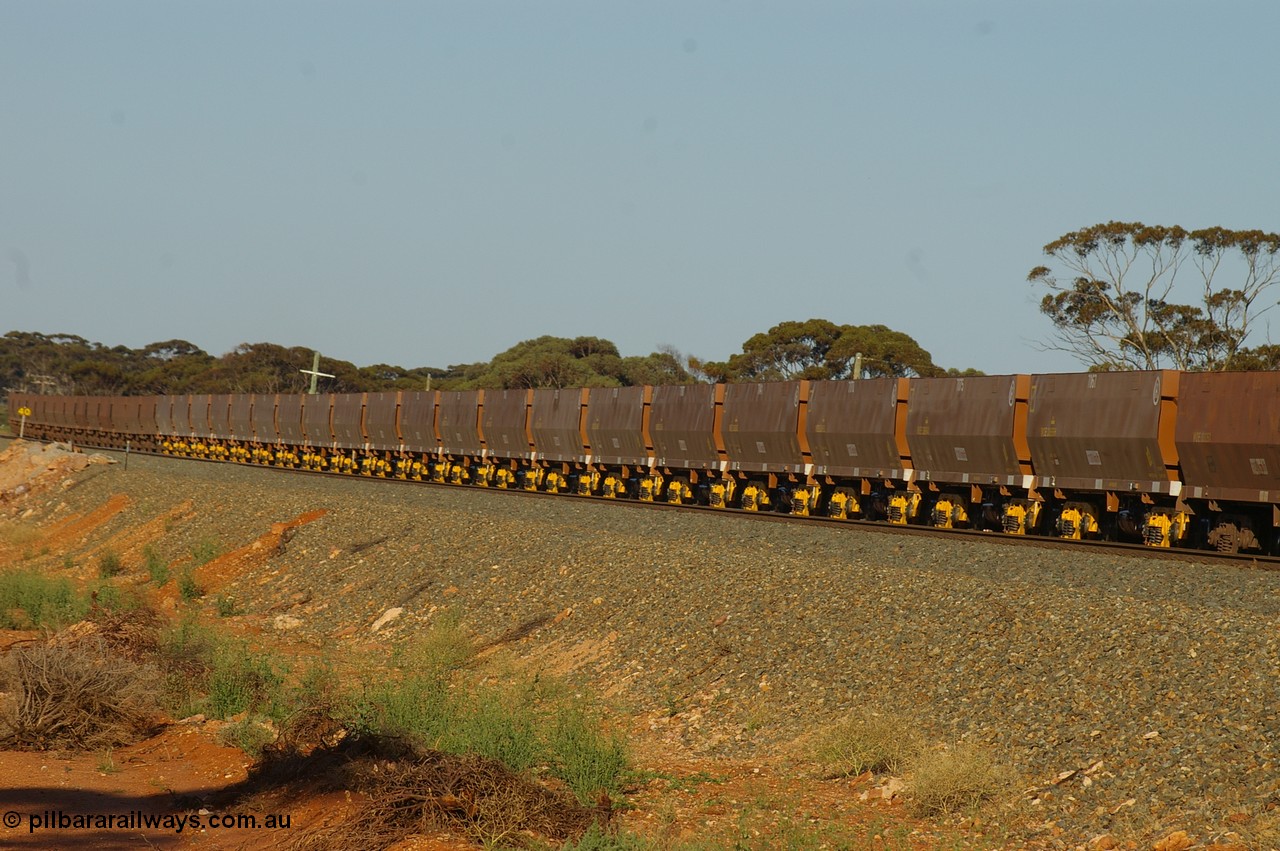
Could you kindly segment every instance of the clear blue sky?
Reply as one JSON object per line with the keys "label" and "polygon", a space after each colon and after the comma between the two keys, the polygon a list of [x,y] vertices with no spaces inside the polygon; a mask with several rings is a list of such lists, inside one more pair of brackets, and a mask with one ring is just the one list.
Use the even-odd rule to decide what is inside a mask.
{"label": "clear blue sky", "polygon": [[998,372],[1075,370],[1068,356],[1036,350],[1049,328],[1026,276],[1047,241],[1103,220],[1280,230],[1279,3],[1182,1],[740,3],[736,2],[67,2],[0,0],[0,329],[72,333],[115,346],[182,338],[218,355],[245,341],[305,346],[362,365],[442,366],[486,359],[520,340],[544,334],[605,336],[633,355],[664,345],[719,360],[779,320],[821,317],[842,323],[881,323],[913,335],[943,365]]}

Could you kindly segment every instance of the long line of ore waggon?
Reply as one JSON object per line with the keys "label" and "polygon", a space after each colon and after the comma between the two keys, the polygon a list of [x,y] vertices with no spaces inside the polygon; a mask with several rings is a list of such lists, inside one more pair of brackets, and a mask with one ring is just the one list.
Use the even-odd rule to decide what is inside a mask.
{"label": "long line of ore waggon", "polygon": [[1156,547],[1180,546],[1275,553],[1280,545],[1280,373],[1135,372],[558,389],[446,391],[302,395],[282,394],[103,397],[9,396],[10,428],[36,438],[100,447],[125,447],[179,456],[348,474],[761,511],[1055,536],[1139,540]]}

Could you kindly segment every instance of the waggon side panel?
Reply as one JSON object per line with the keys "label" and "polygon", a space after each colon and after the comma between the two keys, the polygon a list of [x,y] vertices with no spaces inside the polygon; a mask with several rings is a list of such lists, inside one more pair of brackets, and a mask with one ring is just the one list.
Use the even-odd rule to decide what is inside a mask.
{"label": "waggon side panel", "polygon": [[1183,497],[1280,503],[1280,372],[1239,373],[1186,373],[1181,376],[1175,437],[1183,476]]}
{"label": "waggon side panel", "polygon": [[230,411],[233,398],[246,398],[244,397],[234,397],[229,394],[218,394],[210,396],[208,415],[210,435],[215,438],[225,440],[232,440],[235,436],[230,423]]}
{"label": "waggon side panel", "polygon": [[165,396],[152,397],[155,408],[156,435],[162,438],[170,437],[174,434],[173,427],[173,403],[174,397]]}
{"label": "waggon side panel", "polygon": [[278,441],[277,410],[279,397],[275,394],[254,394],[252,401],[250,417],[250,425],[253,439],[261,443],[274,444]]}
{"label": "waggon side panel", "polygon": [[801,409],[806,399],[807,381],[793,381],[749,384],[730,384],[725,387],[721,431],[731,470],[764,472],[805,473],[805,461],[799,438]]}
{"label": "waggon side panel", "polygon": [[209,420],[210,408],[212,396],[206,394],[192,395],[188,411],[189,417],[189,433],[194,437],[201,439],[208,439],[213,436],[211,430]]}
{"label": "waggon side panel", "polygon": [[366,394],[364,410],[364,434],[369,449],[377,451],[397,451],[402,443],[397,428],[397,413],[399,408],[400,394],[397,390],[386,392],[371,392]]}
{"label": "waggon side panel", "polygon": [[1030,470],[1022,430],[1031,378],[1026,375],[1005,375],[912,379],[907,406],[906,438],[916,482],[929,481],[954,484],[1028,486]]}
{"label": "waggon side panel", "polygon": [[333,435],[331,425],[333,413],[333,394],[309,394],[304,397],[303,418],[305,439],[308,444],[315,447],[333,447]]}
{"label": "waggon side panel", "polygon": [[276,405],[277,409],[276,419],[277,427],[281,442],[289,445],[300,446],[306,441],[302,421],[304,396],[297,394],[282,394],[277,397]]}
{"label": "waggon side panel", "polygon": [[262,398],[249,394],[238,394],[230,398],[228,423],[231,437],[237,441],[246,442],[254,439],[253,417],[252,413],[256,398]]}
{"label": "waggon side panel", "polygon": [[1173,431],[1179,384],[1179,372],[1157,371],[1034,375],[1026,430],[1038,487],[1071,488],[1101,491],[1176,492],[1178,454]]}
{"label": "waggon side panel", "polygon": [[94,396],[90,398],[90,420],[91,426],[103,432],[110,433],[118,431],[113,421],[113,401],[112,397]]}
{"label": "waggon side panel", "polygon": [[485,390],[481,415],[481,429],[488,454],[501,458],[530,460],[532,456],[531,437],[528,428],[528,411],[533,391],[520,389]]}
{"label": "waggon side panel", "polygon": [[484,391],[468,390],[464,391],[441,391],[440,396],[437,426],[442,444],[442,450],[445,454],[456,457],[468,456],[478,458],[482,456],[484,447],[480,432],[480,406]]}
{"label": "waggon side panel", "polygon": [[888,478],[903,478],[905,447],[899,445],[899,407],[907,399],[907,379],[876,378],[844,381],[810,381],[805,432],[812,458],[814,475]]}
{"label": "waggon side panel", "polygon": [[436,434],[436,403],[437,393],[433,391],[407,391],[401,394],[399,421],[400,434],[405,450],[420,453],[434,453],[438,445]]}
{"label": "waggon side panel", "polygon": [[335,448],[343,449],[362,449],[365,442],[361,425],[364,394],[355,392],[354,394],[336,394],[332,396],[333,404],[332,427]]}
{"label": "waggon side panel", "polygon": [[576,388],[570,389],[541,388],[533,390],[530,420],[530,432],[538,460],[569,462],[585,462],[588,453],[584,446],[582,423],[582,413],[588,390]]}
{"label": "waggon side panel", "polygon": [[651,463],[652,451],[645,434],[646,411],[651,401],[653,388],[645,386],[611,388],[592,388],[588,398],[586,424],[587,439],[594,463],[613,465],[645,466]]}
{"label": "waggon side panel", "polygon": [[717,422],[719,403],[723,399],[724,385],[693,384],[693,385],[654,386],[650,410],[649,430],[658,466],[698,469],[721,469],[723,447]]}

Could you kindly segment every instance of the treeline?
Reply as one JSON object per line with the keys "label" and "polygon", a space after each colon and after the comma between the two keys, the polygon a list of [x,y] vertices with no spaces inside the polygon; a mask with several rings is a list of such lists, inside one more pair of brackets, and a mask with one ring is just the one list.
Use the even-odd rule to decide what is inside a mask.
{"label": "treeline", "polygon": [[[975,373],[941,370],[913,338],[883,326],[848,326],[815,319],[804,322],[784,322],[745,341],[742,352],[724,361],[701,361],[668,347],[644,356],[622,356],[613,342],[597,337],[566,338],[546,336],[520,342],[486,362],[448,366],[407,368],[385,364],[365,366],[322,356],[319,370],[335,377],[320,379],[322,392],[371,392],[395,390],[630,386],[634,385],[849,377],[858,353],[866,377]],[[298,393],[307,391],[314,357],[311,349],[264,343],[245,343],[217,357],[184,340],[159,341],[137,349],[121,346],[110,347],[73,335],[12,331],[0,338],[0,381],[5,391],[76,395],[143,395],[201,393]]]}

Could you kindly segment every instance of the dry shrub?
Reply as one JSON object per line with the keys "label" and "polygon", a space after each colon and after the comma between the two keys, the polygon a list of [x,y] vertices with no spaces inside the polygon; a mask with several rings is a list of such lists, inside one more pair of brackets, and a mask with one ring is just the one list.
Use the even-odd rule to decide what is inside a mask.
{"label": "dry shrub", "polygon": [[868,771],[898,773],[919,749],[919,736],[915,733],[911,722],[899,717],[874,714],[869,710],[863,709],[853,713],[843,721],[821,734],[815,742],[812,752],[813,758],[821,765],[824,779],[856,776]]}
{"label": "dry shrub", "polygon": [[1000,795],[1009,789],[1013,779],[1009,769],[996,763],[988,751],[976,745],[962,743],[945,750],[924,751],[914,761],[910,789],[913,807],[923,815],[935,815],[958,812],[975,806]]}
{"label": "dry shrub", "polygon": [[346,851],[381,850],[408,836],[440,828],[458,832],[488,847],[523,844],[530,836],[558,844],[582,835],[591,824],[608,820],[608,800],[595,809],[582,806],[567,792],[553,791],[495,760],[472,754],[458,755],[433,750],[418,751],[390,742],[371,742],[350,737],[332,748],[321,747],[305,757],[269,749],[248,786],[278,786],[290,777],[313,784],[320,776],[326,777],[325,785],[337,789],[355,789],[367,796],[367,803],[349,819],[300,834],[289,847],[308,851],[341,847]]}
{"label": "dry shrub", "polygon": [[32,749],[64,748],[92,750],[129,744],[149,735],[157,726],[157,708],[153,692],[158,675],[155,669],[127,660],[112,650],[99,635],[87,635],[77,641],[41,644],[13,649],[5,659],[0,676],[7,699],[0,707],[0,744],[9,748]]}
{"label": "dry shrub", "polygon": [[80,643],[86,636],[93,635],[99,637],[111,651],[135,663],[148,663],[154,659],[158,651],[161,630],[165,620],[153,609],[142,607],[114,610],[98,606],[95,599],[95,604],[90,610],[86,620],[70,626],[58,633],[51,639],[51,643],[66,645]]}

